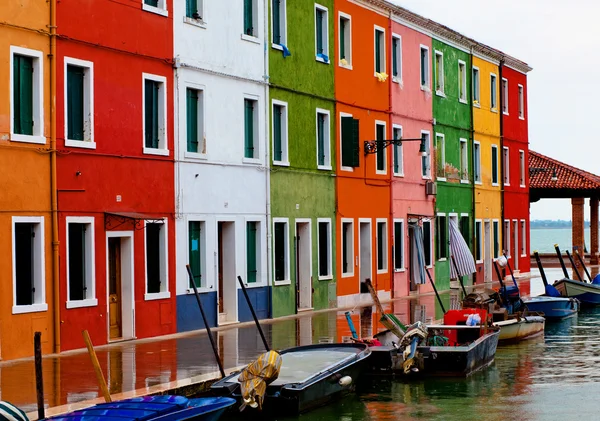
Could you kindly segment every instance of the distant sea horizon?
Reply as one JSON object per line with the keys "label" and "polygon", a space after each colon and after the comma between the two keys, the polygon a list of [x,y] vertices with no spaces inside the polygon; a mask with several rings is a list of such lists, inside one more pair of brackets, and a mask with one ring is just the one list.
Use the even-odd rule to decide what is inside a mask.
{"label": "distant sea horizon", "polygon": [[[570,249],[572,240],[572,233],[571,228],[546,227],[530,228],[530,254],[537,250],[540,253],[555,253],[554,244],[558,244],[562,250]],[[585,228],[584,230],[585,246],[588,252],[590,248],[590,228]]]}

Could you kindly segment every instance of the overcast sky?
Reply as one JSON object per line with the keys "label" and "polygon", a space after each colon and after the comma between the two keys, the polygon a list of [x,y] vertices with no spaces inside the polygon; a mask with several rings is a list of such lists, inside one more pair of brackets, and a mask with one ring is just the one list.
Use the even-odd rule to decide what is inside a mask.
{"label": "overcast sky", "polygon": [[[595,82],[600,76],[600,57],[596,48],[600,38],[600,2],[596,0],[505,0],[498,2],[479,0],[390,0],[402,7],[446,25],[463,34],[502,51],[529,64],[534,70],[528,74],[529,138],[531,149],[577,167],[600,175],[600,146],[594,126],[600,119],[599,93],[594,87]],[[531,219],[571,219],[570,200],[543,200],[531,205]],[[586,215],[590,214],[586,205]]]}

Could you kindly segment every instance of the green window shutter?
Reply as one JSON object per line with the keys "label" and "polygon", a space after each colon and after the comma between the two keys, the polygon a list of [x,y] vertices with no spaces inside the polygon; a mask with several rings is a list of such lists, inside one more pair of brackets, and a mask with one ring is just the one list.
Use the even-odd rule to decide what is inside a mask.
{"label": "green window shutter", "polygon": [[360,162],[359,127],[359,120],[348,117],[342,117],[342,165],[350,167],[358,167]]}
{"label": "green window shutter", "polygon": [[158,106],[158,95],[159,83],[151,80],[145,80],[145,111],[144,109],[145,117],[145,146],[148,148],[158,148],[159,144],[159,129]]}
{"label": "green window shutter", "polygon": [[254,101],[246,99],[245,100],[245,155],[243,155],[247,158],[255,158],[254,151]]}
{"label": "green window shutter", "polygon": [[340,51],[340,60],[345,59],[346,59],[346,51],[345,40],[346,22],[348,22],[344,19],[340,19],[339,25],[340,31],[339,35]]}
{"label": "green window shutter", "polygon": [[281,10],[280,1],[282,0],[272,0],[272,19],[273,43],[278,45],[281,44],[281,23],[280,25],[281,18],[280,14]]}
{"label": "green window shutter", "polygon": [[194,13],[198,13],[197,0],[186,0],[186,17],[193,18]]}
{"label": "green window shutter", "polygon": [[493,223],[494,241],[494,252],[493,257],[496,258],[499,256],[499,224],[496,222]]}
{"label": "green window shutter", "polygon": [[72,301],[86,299],[86,264],[85,260],[86,252],[85,236],[86,231],[85,224],[72,223],[68,225],[68,244],[69,290],[69,300]]}
{"label": "green window shutter", "polygon": [[383,146],[383,141],[385,138],[385,126],[378,125],[376,126],[377,142],[378,144],[376,156],[377,160],[377,171],[385,171],[385,149]]}
{"label": "green window shutter", "polygon": [[323,11],[317,8],[316,13],[316,40],[317,54],[323,54]]}
{"label": "green window shutter", "polygon": [[432,223],[428,222],[423,224],[423,235],[424,251],[425,265],[429,267],[432,263],[431,248],[431,224]]}
{"label": "green window shutter", "polygon": [[282,110],[283,112],[282,106],[274,105],[273,108],[273,135],[274,161],[282,161]]}
{"label": "green window shutter", "polygon": [[247,35],[254,36],[253,19],[253,0],[244,0],[244,33]]}
{"label": "green window shutter", "polygon": [[392,73],[393,77],[399,76],[398,75],[398,61],[397,63],[398,57],[398,40],[397,38],[393,38],[392,43]]}
{"label": "green window shutter", "polygon": [[67,70],[67,120],[68,124],[67,131],[67,139],[84,141],[84,69],[76,66],[68,65]]}
{"label": "green window shutter", "polygon": [[498,152],[497,148],[493,147],[492,148],[492,183],[497,184],[498,182]]}
{"label": "green window shutter", "polygon": [[187,91],[187,152],[198,153],[198,90],[188,88]]}
{"label": "green window shutter", "polygon": [[246,227],[247,251],[247,278],[246,276],[247,283],[255,283],[257,280],[257,222],[247,222]]}
{"label": "green window shutter", "polygon": [[463,237],[467,244],[470,244],[470,224],[469,217],[461,217],[460,231]]}
{"label": "green window shutter", "polygon": [[426,85],[427,79],[427,74],[426,76],[427,68],[427,50],[426,50],[422,48],[421,51],[421,85]]}
{"label": "green window shutter", "polygon": [[387,234],[384,229],[386,224],[381,223],[377,223],[377,267],[379,271],[385,268],[384,263],[384,239]]}
{"label": "green window shutter", "polygon": [[318,150],[318,165],[323,166],[325,165],[325,114],[318,114],[317,120]]}
{"label": "green window shutter", "polygon": [[394,269],[402,269],[403,257],[403,250],[402,246],[403,236],[403,222],[395,222],[394,225]]}
{"label": "green window shutter", "polygon": [[158,0],[144,0],[144,3],[151,6],[158,7]]}
{"label": "green window shutter", "polygon": [[329,275],[329,234],[328,223],[319,222],[318,227],[318,256],[319,276],[325,276]]}
{"label": "green window shutter", "polygon": [[399,169],[399,146],[395,145],[393,145],[393,169],[394,173],[398,173]]}
{"label": "green window shutter", "polygon": [[160,258],[160,231],[163,224],[153,223],[146,223],[146,259],[147,293],[159,293],[161,290],[161,280],[160,273],[161,275]]}
{"label": "green window shutter", "polygon": [[13,129],[16,134],[33,135],[33,70],[33,59],[30,57],[15,55],[13,57],[13,67],[14,123]]}
{"label": "green window shutter", "polygon": [[[195,283],[198,288],[202,286],[202,278],[201,255],[201,223],[198,221],[190,221],[188,225],[189,235],[189,243],[188,247],[189,253],[189,262]],[[190,289],[192,286],[190,281],[190,283]]]}
{"label": "green window shutter", "polygon": [[380,42],[380,31],[376,30],[375,33],[375,66],[376,72],[380,73],[381,71],[381,62],[380,51],[381,47]]}
{"label": "green window shutter", "polygon": [[348,271],[349,258],[348,253],[348,230],[346,226],[346,223],[342,223],[342,245],[343,273],[347,273]]}
{"label": "green window shutter", "polygon": [[285,280],[285,231],[286,223],[274,223],[274,248],[275,280],[280,281]]}

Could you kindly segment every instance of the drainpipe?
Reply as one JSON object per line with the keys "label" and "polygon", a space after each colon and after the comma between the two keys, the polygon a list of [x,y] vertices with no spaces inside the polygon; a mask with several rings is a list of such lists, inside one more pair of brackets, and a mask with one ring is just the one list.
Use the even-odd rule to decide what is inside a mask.
{"label": "drainpipe", "polygon": [[[502,237],[504,243],[504,222],[505,218],[504,201],[504,160],[503,156],[504,132],[503,115],[504,96],[502,92],[503,81],[502,83],[503,73],[504,57],[502,57],[499,64],[499,79],[498,81],[500,89],[496,90],[499,95],[499,107],[498,112],[500,119],[500,143],[498,151],[499,156],[497,160],[500,167],[500,173],[501,181],[500,179],[501,201],[501,220],[499,224],[499,232],[503,232]],[[506,251],[507,255],[508,251]]]}
{"label": "drainpipe", "polygon": [[[389,249],[388,264],[388,272],[390,275],[390,297],[394,299],[394,293],[395,271],[393,268],[393,253],[390,252],[396,247],[396,240],[393,236],[394,225],[393,204],[394,206],[393,185],[394,181],[393,168],[393,148],[390,154],[391,159],[388,161],[392,163],[389,167],[389,190],[390,204],[389,211],[390,215],[388,227],[388,238],[394,238],[394,245]],[[388,103],[389,127],[393,139],[393,117],[392,94],[392,84],[391,79],[393,76],[393,63],[391,63],[391,71],[387,79],[389,96]],[[392,29],[392,11],[389,12],[388,29],[388,39],[391,39]],[[390,52],[393,47],[393,43],[390,43]],[[393,57],[393,53],[389,55]]]}
{"label": "drainpipe", "polygon": [[[474,229],[476,225],[475,221],[476,217],[475,212],[476,205],[475,182],[475,172],[474,135],[474,123],[473,98],[473,47],[471,47],[470,58],[471,82],[471,98],[469,98],[470,106],[470,129],[471,135],[472,155],[472,187],[472,213],[473,217],[472,230],[472,241],[473,249],[476,249],[476,234]],[[477,278],[477,272],[476,270],[471,284],[475,285]],[[480,160],[480,168],[481,166],[481,158]],[[480,153],[481,151],[481,145],[480,147]],[[482,229],[483,232],[483,226]]]}
{"label": "drainpipe", "polygon": [[269,7],[268,2],[265,2],[263,22],[264,30],[264,74],[263,78],[265,83],[265,101],[264,99],[265,107],[265,143],[265,165],[264,165],[266,176],[265,175],[266,197],[266,234],[267,264],[266,273],[267,277],[268,317],[273,318],[272,297],[273,292],[272,288],[273,284],[272,279],[272,269],[271,224],[270,177],[270,173],[271,169],[270,164],[269,143],[270,135],[268,119],[270,114],[269,85],[270,76],[269,75],[269,43],[268,39],[269,35],[268,24],[269,15],[268,11]]}
{"label": "drainpipe", "polygon": [[51,168],[51,211],[52,219],[51,223],[52,227],[52,278],[53,292],[54,344],[54,353],[60,353],[60,323],[59,270],[59,239],[58,230],[57,189],[56,154],[56,0],[50,0],[50,52],[49,56],[50,92],[50,146]]}

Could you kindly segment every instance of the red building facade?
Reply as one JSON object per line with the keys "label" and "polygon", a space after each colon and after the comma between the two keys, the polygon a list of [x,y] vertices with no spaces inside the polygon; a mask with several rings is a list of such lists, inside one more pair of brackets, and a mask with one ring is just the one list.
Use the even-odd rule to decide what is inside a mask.
{"label": "red building facade", "polygon": [[176,331],[175,284],[173,121],[173,45],[172,0],[145,1],[137,4],[91,0],[84,2],[59,2],[57,10],[57,149],[57,178],[59,217],[61,351],[84,347],[80,331],[87,328],[95,344],[103,344],[111,341],[168,334]]}

